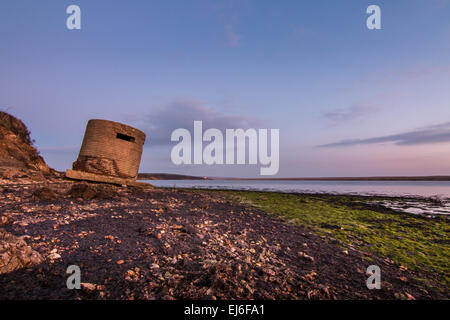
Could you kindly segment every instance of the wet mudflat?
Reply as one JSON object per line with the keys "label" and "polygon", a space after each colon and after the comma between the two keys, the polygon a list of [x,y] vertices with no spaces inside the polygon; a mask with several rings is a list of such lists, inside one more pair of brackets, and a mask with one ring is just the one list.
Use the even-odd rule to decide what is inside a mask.
{"label": "wet mudflat", "polygon": [[[12,185],[0,187],[2,230],[20,237],[43,258],[40,263],[30,263],[13,271],[0,274],[0,299],[431,299],[448,297],[444,288],[438,286],[432,273],[419,273],[402,268],[389,259],[360,251],[357,247],[346,245],[331,237],[317,235],[314,230],[285,222],[251,206],[235,201],[230,194],[212,191],[165,189],[142,189],[75,183],[63,181],[50,184]],[[367,290],[365,269],[372,264],[378,265],[382,271],[382,290]],[[81,270],[82,290],[69,290],[66,286],[68,265],[78,265]],[[437,287],[427,286],[417,278],[426,278]]]}

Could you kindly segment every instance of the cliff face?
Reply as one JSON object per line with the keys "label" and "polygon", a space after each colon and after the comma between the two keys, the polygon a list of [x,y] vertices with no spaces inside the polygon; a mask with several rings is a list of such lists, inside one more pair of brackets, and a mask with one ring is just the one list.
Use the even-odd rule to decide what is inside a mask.
{"label": "cliff face", "polygon": [[5,112],[0,112],[0,178],[6,179],[22,177],[38,178],[42,178],[46,175],[50,175],[52,171],[48,166],[38,152],[33,146],[29,131],[23,122],[15,117]]}

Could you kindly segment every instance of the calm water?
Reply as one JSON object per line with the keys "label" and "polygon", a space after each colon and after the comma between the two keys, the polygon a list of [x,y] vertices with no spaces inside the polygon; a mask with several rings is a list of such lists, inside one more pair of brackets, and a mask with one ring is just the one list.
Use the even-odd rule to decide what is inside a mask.
{"label": "calm water", "polygon": [[312,193],[358,194],[359,195],[376,195],[399,196],[436,197],[450,199],[450,181],[265,181],[243,180],[154,180],[150,182],[156,186],[165,187],[178,187],[218,189],[249,190]]}
{"label": "calm water", "polygon": [[409,197],[425,198],[432,197],[441,199],[441,202],[434,202],[418,199],[408,199],[374,200],[370,202],[376,202],[386,207],[410,214],[418,214],[430,216],[443,215],[450,215],[450,181],[265,181],[243,180],[152,180],[151,183],[156,186],[163,187],[194,188],[269,191],[310,193],[346,194],[367,195],[375,195]]}

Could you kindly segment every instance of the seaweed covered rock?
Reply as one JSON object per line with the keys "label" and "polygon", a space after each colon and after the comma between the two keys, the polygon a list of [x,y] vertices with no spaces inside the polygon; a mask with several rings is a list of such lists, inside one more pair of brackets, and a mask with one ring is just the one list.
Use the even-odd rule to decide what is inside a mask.
{"label": "seaweed covered rock", "polygon": [[58,197],[58,195],[51,189],[47,187],[41,187],[43,188],[39,188],[34,191],[32,196],[34,200],[47,201],[53,201],[57,199]]}
{"label": "seaweed covered rock", "polygon": [[109,185],[102,185],[83,183],[78,183],[73,185],[71,189],[69,190],[68,195],[75,198],[81,198],[86,200],[99,199],[113,199],[117,197],[117,193],[114,187]]}

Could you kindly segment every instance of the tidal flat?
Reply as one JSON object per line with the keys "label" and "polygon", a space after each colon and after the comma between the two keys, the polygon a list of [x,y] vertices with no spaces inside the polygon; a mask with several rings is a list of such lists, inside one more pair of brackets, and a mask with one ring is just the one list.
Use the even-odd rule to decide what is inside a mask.
{"label": "tidal flat", "polygon": [[[359,196],[350,195],[302,194],[292,194],[268,192],[239,192],[233,191],[229,193],[239,201],[259,209],[290,223],[302,226],[312,230],[319,235],[330,236],[339,241],[343,246],[347,245],[382,256],[405,268],[418,271],[427,271],[435,274],[437,280],[449,289],[450,282],[450,219],[447,215],[413,214],[404,211],[405,208],[421,206],[425,207],[438,208],[442,205],[438,199]],[[409,205],[401,207],[401,203]]]}

